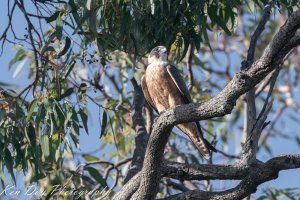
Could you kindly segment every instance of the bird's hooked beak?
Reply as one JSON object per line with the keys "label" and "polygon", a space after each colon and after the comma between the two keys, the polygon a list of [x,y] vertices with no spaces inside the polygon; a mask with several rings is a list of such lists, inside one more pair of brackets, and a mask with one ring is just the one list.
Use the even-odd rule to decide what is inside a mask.
{"label": "bird's hooked beak", "polygon": [[166,53],[167,52],[167,48],[166,47],[162,47],[161,50],[162,53]]}
{"label": "bird's hooked beak", "polygon": [[162,61],[167,61],[167,48],[166,47],[162,47],[160,50],[160,57]]}

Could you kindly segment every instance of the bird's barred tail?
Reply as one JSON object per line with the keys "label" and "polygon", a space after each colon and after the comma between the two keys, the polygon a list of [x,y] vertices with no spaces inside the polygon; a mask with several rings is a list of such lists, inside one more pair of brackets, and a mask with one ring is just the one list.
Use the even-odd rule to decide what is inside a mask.
{"label": "bird's barred tail", "polygon": [[202,132],[199,133],[197,132],[202,130],[198,130],[196,123],[191,122],[193,123],[185,123],[177,125],[178,128],[182,131],[189,137],[200,153],[206,160],[209,160],[211,156],[210,154],[210,150],[215,151],[216,151],[214,147],[206,140],[203,137]]}
{"label": "bird's barred tail", "polygon": [[190,138],[192,141],[194,145],[195,145],[199,152],[202,156],[204,159],[209,160],[211,156],[210,157],[210,152],[207,147],[204,141],[202,140],[198,137],[190,137]]}

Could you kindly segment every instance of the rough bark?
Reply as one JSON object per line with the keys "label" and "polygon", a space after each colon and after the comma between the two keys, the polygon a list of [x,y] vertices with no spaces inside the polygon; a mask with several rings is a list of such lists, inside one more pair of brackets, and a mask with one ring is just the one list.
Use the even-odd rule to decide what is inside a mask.
{"label": "rough bark", "polygon": [[135,140],[136,147],[134,151],[131,166],[124,180],[124,184],[134,176],[137,172],[141,170],[143,163],[148,140],[149,140],[149,136],[145,127],[145,123],[142,115],[142,111],[144,102],[144,96],[141,88],[137,83],[134,77],[131,81],[133,85],[134,91],[133,106],[132,111],[133,129],[134,127],[136,133]]}
{"label": "rough bark", "polygon": [[[241,182],[234,188],[220,192],[211,192],[195,190],[186,192],[176,195],[170,196],[164,199],[173,200],[185,200],[183,199],[190,200],[194,199],[201,200],[218,200],[241,199],[246,197],[250,194],[256,192],[257,186],[265,182],[269,181],[278,177],[279,171],[284,170],[298,168],[300,167],[300,154],[296,155],[290,155],[282,156],[270,159],[270,160],[263,164],[256,164],[246,169],[248,170],[241,173],[245,176]],[[243,171],[245,169],[239,168]]]}

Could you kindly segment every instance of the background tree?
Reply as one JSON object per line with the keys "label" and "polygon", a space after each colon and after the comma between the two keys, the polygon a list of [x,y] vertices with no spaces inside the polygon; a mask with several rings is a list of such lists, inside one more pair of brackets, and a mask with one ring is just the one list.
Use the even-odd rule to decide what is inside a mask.
{"label": "background tree", "polygon": [[[250,198],[260,184],[278,177],[280,171],[300,167],[300,154],[273,156],[286,153],[285,146],[300,145],[300,139],[297,130],[300,108],[298,100],[299,71],[300,15],[298,0],[278,1],[184,1],[180,0],[120,1],[90,0],[86,1],[8,0],[5,9],[7,16],[6,24],[1,32],[1,54],[11,45],[16,51],[15,57],[8,63],[8,69],[15,68],[13,76],[17,76],[29,60],[29,76],[30,84],[17,88],[1,81],[0,148],[0,177],[3,188],[19,180],[14,176],[23,172],[26,176],[18,179],[28,185],[36,183],[45,194],[38,196],[43,199],[60,198],[70,199],[74,196],[84,199],[103,198],[128,199],[152,199],[156,197],[172,199],[235,199]],[[145,102],[138,82],[147,65],[146,54],[157,45],[167,45],[171,62],[177,64],[188,84],[194,102],[203,102],[171,108],[158,117]],[[208,163],[203,160],[187,138],[174,128],[175,134],[170,134],[175,124],[201,119],[208,140],[213,140],[218,151]],[[261,199],[281,197],[296,198],[300,196],[299,188],[279,188],[265,187],[256,197]],[[100,144],[91,152],[82,152],[80,147],[81,140],[91,140],[92,135],[97,135]],[[91,119],[99,118],[100,127],[89,125]],[[59,192],[57,184],[71,192],[75,188],[77,193]],[[24,27],[20,27],[20,19]]]}

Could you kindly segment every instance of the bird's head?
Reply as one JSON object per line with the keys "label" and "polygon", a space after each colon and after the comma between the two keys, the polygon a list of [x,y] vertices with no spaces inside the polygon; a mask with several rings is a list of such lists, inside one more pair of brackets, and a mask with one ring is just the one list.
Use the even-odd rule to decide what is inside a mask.
{"label": "bird's head", "polygon": [[150,64],[156,61],[161,61],[166,62],[167,60],[167,48],[164,46],[158,46],[154,48],[153,48],[148,57],[148,63]]}

